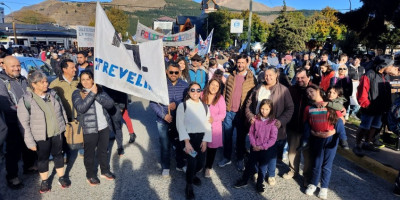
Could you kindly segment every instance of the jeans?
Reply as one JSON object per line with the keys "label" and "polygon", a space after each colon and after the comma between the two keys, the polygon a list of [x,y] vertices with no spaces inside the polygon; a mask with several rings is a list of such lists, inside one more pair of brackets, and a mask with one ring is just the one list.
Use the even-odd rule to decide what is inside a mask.
{"label": "jeans", "polygon": [[86,170],[86,177],[88,178],[92,178],[97,177],[96,173],[95,172],[95,155],[97,155],[97,159],[100,165],[101,173],[102,174],[106,173],[110,171],[110,169],[108,161],[108,156],[107,152],[109,143],[109,133],[110,131],[108,127],[102,130],[101,130],[96,134],[84,134],[84,152],[85,150],[84,157],[84,163]]}
{"label": "jeans", "polygon": [[[267,150],[267,163],[268,177],[275,177],[275,173],[277,160],[278,152],[282,152],[284,146],[286,142],[286,140],[277,140],[275,144]],[[282,153],[279,154],[282,155]]]}
{"label": "jeans", "polygon": [[157,126],[159,134],[159,140],[161,148],[160,155],[161,153],[161,163],[162,169],[170,169],[170,148],[171,144],[175,146],[176,157],[177,167],[181,168],[185,165],[184,160],[184,155],[183,148],[176,132],[176,128],[174,128],[174,122],[170,123],[173,125],[166,124],[161,122],[157,122]]}
{"label": "jeans", "polygon": [[[254,151],[251,148],[250,152],[249,159],[242,177],[242,181],[243,180],[247,182],[251,175],[255,174],[254,173],[258,172],[257,184],[262,184],[265,178],[268,165],[269,154],[270,149],[266,150]],[[258,167],[257,169],[257,165],[258,163]]]}
{"label": "jeans", "polygon": [[246,146],[245,148],[246,140],[246,135],[248,134],[243,131],[243,123],[240,118],[239,114],[235,112],[227,112],[225,118],[223,122],[223,128],[224,130],[223,139],[224,157],[229,160],[231,160],[232,151],[233,135],[234,128],[236,128],[237,133],[236,144],[236,149],[237,159],[240,160],[244,158],[244,154],[246,151]]}

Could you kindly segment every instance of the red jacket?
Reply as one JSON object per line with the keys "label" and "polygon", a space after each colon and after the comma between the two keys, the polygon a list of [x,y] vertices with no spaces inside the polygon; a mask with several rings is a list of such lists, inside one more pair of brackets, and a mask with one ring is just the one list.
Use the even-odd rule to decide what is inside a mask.
{"label": "red jacket", "polygon": [[320,87],[321,88],[326,92],[327,92],[327,91],[330,86],[330,81],[333,76],[334,78],[335,73],[336,72],[332,71],[327,75],[322,74],[321,78]]}

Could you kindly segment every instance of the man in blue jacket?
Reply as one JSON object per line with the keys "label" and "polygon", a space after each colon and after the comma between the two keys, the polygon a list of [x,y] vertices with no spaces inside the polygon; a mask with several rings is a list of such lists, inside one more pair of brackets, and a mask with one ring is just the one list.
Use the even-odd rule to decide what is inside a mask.
{"label": "man in blue jacket", "polygon": [[159,139],[161,147],[161,165],[163,170],[162,173],[163,176],[169,176],[170,164],[170,147],[171,143],[175,146],[177,167],[176,169],[179,171],[186,171],[186,167],[184,161],[184,155],[183,148],[180,144],[176,127],[176,123],[175,119],[176,115],[176,110],[178,106],[183,100],[184,96],[185,96],[188,83],[179,78],[181,73],[178,63],[170,63],[166,71],[167,77],[167,81],[169,97],[170,104],[168,106],[164,105],[154,102],[150,102],[150,106],[157,115],[157,119],[156,121],[159,134]]}
{"label": "man in blue jacket", "polygon": [[207,74],[204,69],[201,69],[202,62],[202,58],[197,54],[195,54],[191,59],[192,67],[189,71],[191,82],[196,82],[200,84],[201,89],[205,89],[204,88],[207,83],[207,79],[208,80]]}

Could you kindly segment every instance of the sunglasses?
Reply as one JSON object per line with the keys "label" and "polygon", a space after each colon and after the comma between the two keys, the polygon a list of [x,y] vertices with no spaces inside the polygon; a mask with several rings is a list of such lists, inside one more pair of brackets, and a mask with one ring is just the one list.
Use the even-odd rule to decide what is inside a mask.
{"label": "sunglasses", "polygon": [[340,68],[337,70],[344,70],[344,71],[348,69],[346,68]]}
{"label": "sunglasses", "polygon": [[196,89],[192,88],[191,87],[190,92],[195,92],[200,93],[201,91],[201,89]]}
{"label": "sunglasses", "polygon": [[193,59],[192,61],[195,62],[200,62],[200,60]]}
{"label": "sunglasses", "polygon": [[169,74],[172,75],[174,74],[177,75],[179,74],[179,71],[169,71]]}

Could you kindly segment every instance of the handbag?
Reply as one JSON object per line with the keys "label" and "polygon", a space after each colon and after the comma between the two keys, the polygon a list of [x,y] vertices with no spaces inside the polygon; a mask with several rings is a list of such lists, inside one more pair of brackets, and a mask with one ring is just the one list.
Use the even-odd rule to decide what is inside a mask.
{"label": "handbag", "polygon": [[[68,145],[71,150],[82,149],[83,149],[84,145],[83,140],[83,130],[81,125],[78,119],[76,118],[75,118],[72,120],[73,121],[66,124],[66,128],[65,135],[66,141]],[[73,106],[72,114],[73,118],[75,115],[75,109]]]}

